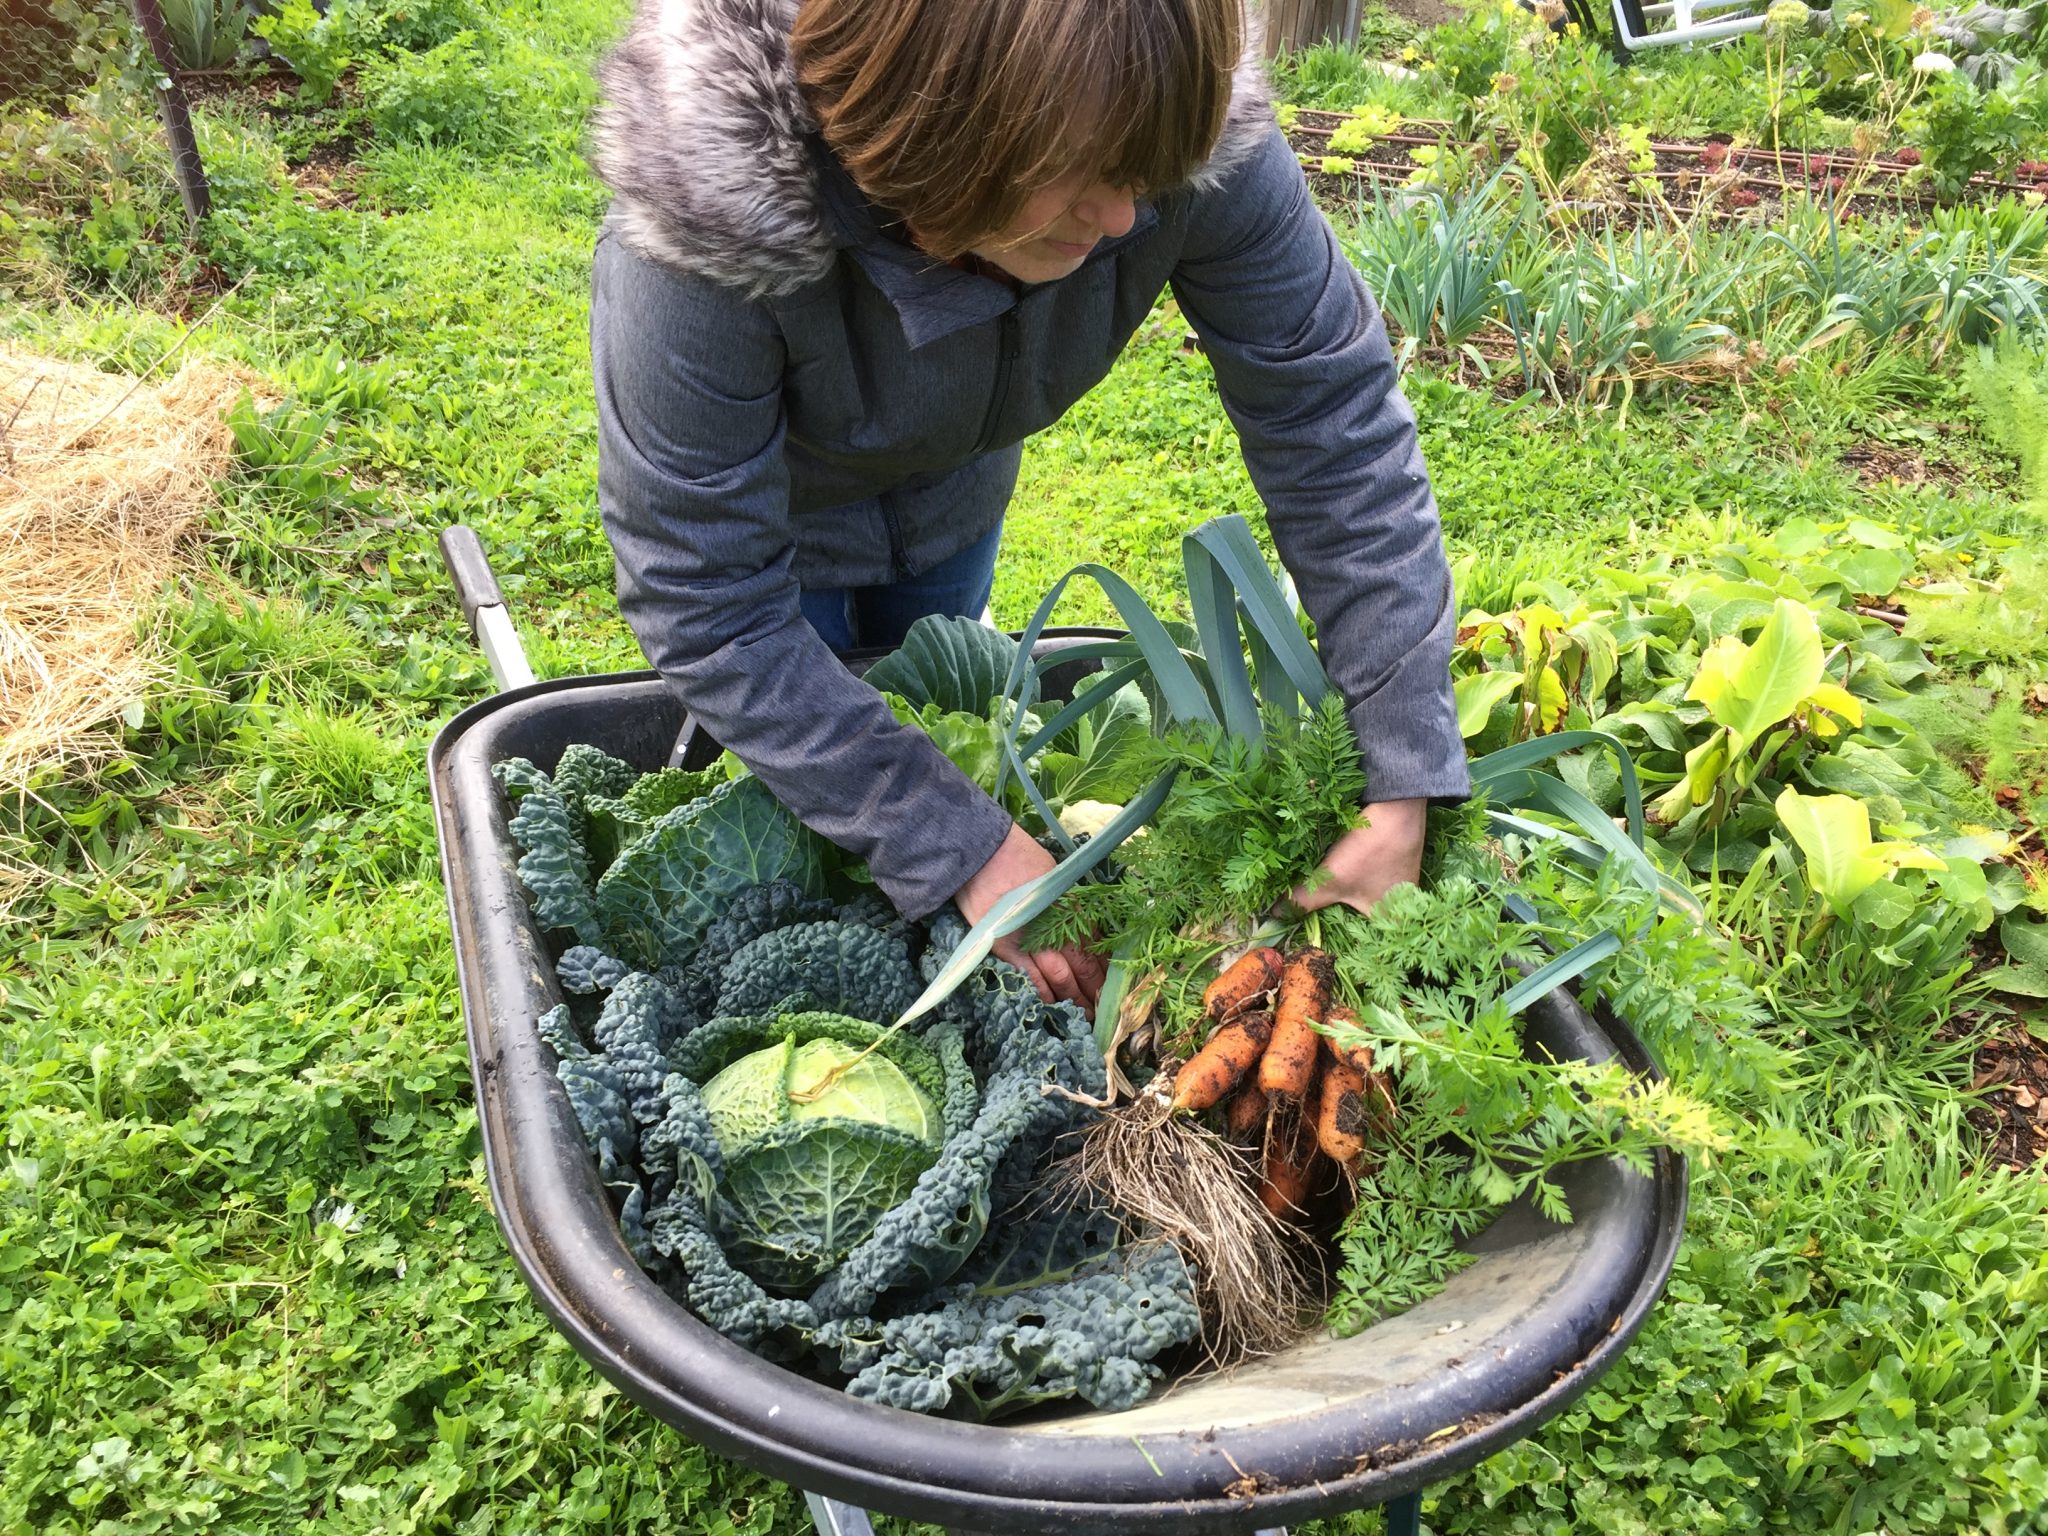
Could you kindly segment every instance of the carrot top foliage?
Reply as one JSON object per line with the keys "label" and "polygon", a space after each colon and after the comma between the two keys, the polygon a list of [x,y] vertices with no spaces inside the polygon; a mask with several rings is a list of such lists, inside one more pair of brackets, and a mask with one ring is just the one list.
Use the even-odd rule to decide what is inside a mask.
{"label": "carrot top foliage", "polygon": [[1156,769],[1179,768],[1173,789],[1145,832],[1118,848],[1119,881],[1078,885],[1044,915],[1034,933],[1055,944],[1112,934],[1131,947],[1134,972],[1166,966],[1176,974],[1166,1001],[1169,1018],[1189,1023],[1197,1016],[1203,977],[1187,972],[1185,961],[1222,947],[1228,929],[1283,902],[1339,835],[1358,824],[1367,786],[1360,755],[1340,700],[1334,695],[1295,723],[1268,712],[1264,751],[1216,728],[1184,727],[1150,743]]}

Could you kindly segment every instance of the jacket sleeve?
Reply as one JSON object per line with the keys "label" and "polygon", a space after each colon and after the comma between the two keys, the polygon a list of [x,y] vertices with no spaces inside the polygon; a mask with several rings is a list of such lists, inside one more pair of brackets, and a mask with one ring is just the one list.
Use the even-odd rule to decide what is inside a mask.
{"label": "jacket sleeve", "polygon": [[1465,796],[1471,787],[1452,696],[1449,659],[1455,627],[1454,600],[1438,514],[1419,448],[1414,414],[1399,391],[1396,367],[1378,309],[1316,206],[1285,139],[1275,130],[1220,186],[1194,195],[1184,253],[1172,279],[1173,293],[1204,344],[1279,552],[1317,629],[1324,664],[1344,698],[1365,759],[1369,800]]}
{"label": "jacket sleeve", "polygon": [[784,445],[783,344],[769,306],[708,282],[671,273],[605,237],[599,241],[593,277],[592,350],[599,432],[599,504],[615,557],[620,607],[646,655],[698,719],[809,827],[868,862],[879,885],[906,916],[923,917],[940,906],[994,853],[1011,826],[1009,816],[917,730],[898,724],[877,693],[846,670],[801,615]]}

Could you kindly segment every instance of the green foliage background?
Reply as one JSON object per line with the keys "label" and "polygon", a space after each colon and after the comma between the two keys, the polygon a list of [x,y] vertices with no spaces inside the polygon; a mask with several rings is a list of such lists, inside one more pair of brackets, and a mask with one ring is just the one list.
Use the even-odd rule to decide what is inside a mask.
{"label": "green foliage background", "polygon": [[[771,1532],[805,1527],[800,1499],[656,1426],[586,1368],[532,1305],[495,1232],[484,1182],[422,765],[434,726],[490,688],[433,555],[435,531],[458,518],[482,531],[543,676],[640,666],[612,602],[610,557],[596,519],[585,309],[589,250],[603,198],[577,156],[592,56],[623,20],[620,0],[518,1],[438,27],[421,0],[412,52],[381,52],[323,109],[203,101],[198,116],[220,199],[207,256],[242,281],[223,301],[191,289],[191,259],[147,236],[167,205],[144,106],[107,96],[85,109],[72,189],[25,186],[0,136],[0,192],[42,219],[0,264],[0,335],[132,371],[190,352],[247,360],[291,397],[269,420],[241,413],[242,460],[194,576],[155,611],[179,675],[135,715],[129,765],[89,782],[48,782],[0,816],[0,857],[42,878],[11,898],[0,983],[0,1532]],[[1688,1085],[1804,1150],[1698,1170],[1690,1234],[1669,1294],[1622,1365],[1542,1434],[1428,1496],[1433,1531],[2023,1531],[2048,1502],[2048,1419],[2040,1395],[2048,1280],[2048,1184],[1983,1166],[1966,1127],[1971,1031],[2009,1019],[1932,973],[1878,974],[1866,956],[1797,954],[1768,892],[1715,888],[1748,993],[1700,980],[1727,959],[1673,943],[1664,980],[1630,1004]],[[1501,396],[1419,372],[1408,387],[1470,602],[1502,602],[1520,581],[1666,553],[1702,556],[1743,529],[1865,516],[1996,563],[2029,523],[2011,426],[2038,383],[1973,395],[1954,366],[1914,366],[1877,389],[1862,358],[1641,409],[1630,417]],[[1100,391],[1030,445],[995,599],[999,619],[1020,623],[1051,578],[1085,554],[1168,602],[1184,528],[1219,511],[1260,517],[1205,365],[1162,308]],[[1950,477],[1869,485],[1842,456],[1874,442],[1940,459]],[[352,202],[315,201],[286,169],[325,144],[353,157]],[[1941,744],[1961,761],[1982,755],[1977,710],[1961,696]],[[2016,707],[2003,751],[2041,751]],[[1320,1529],[1374,1530],[1365,1514]]]}

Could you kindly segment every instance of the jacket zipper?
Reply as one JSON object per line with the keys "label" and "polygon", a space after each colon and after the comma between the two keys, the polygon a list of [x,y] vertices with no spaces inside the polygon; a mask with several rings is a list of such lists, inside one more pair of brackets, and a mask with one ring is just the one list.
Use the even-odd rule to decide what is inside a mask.
{"label": "jacket zipper", "polygon": [[1001,315],[999,348],[993,390],[981,434],[974,451],[978,455],[992,448],[1003,409],[1006,405],[1014,363],[1021,352],[1021,324],[1017,307],[1013,306]]}

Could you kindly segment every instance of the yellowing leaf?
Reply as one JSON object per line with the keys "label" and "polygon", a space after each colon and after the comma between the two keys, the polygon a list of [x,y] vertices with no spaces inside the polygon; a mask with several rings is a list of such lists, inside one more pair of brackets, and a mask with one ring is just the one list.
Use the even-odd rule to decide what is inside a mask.
{"label": "yellowing leaf", "polygon": [[1524,626],[1525,642],[1532,652],[1539,649],[1548,635],[1564,631],[1566,624],[1564,616],[1554,607],[1539,603],[1528,605],[1516,611]]}
{"label": "yellowing leaf", "polygon": [[[1842,686],[1831,681],[1823,681],[1815,685],[1807,696],[1806,702],[1839,716],[1851,726],[1861,726],[1863,718],[1862,701]],[[1816,730],[1820,726],[1816,720]]]}
{"label": "yellowing leaf", "polygon": [[1686,756],[1686,774],[1683,782],[1688,786],[1690,802],[1696,805],[1704,804],[1711,798],[1715,783],[1730,762],[1730,733],[1724,729],[1715,731],[1709,738],[1689,751]]}
{"label": "yellowing leaf", "polygon": [[1725,636],[1704,652],[1686,698],[1706,704],[1710,717],[1735,735],[1732,751],[1739,753],[1773,726],[1788,718],[1823,679],[1824,650],[1812,610],[1794,600],[1779,598],[1754,643],[1745,644],[1734,636]]}
{"label": "yellowing leaf", "polygon": [[1847,919],[1859,895],[1898,868],[1944,869],[1945,863],[1925,848],[1906,842],[1872,844],[1868,808],[1853,796],[1839,794],[1807,796],[1788,786],[1775,801],[1778,815],[1806,860],[1808,881],[1839,917]]}
{"label": "yellowing leaf", "polygon": [[1943,858],[1920,845],[1908,842],[1885,842],[1871,845],[1870,854],[1884,863],[1888,872],[1900,869],[1945,870],[1947,866]]}
{"label": "yellowing leaf", "polygon": [[1561,678],[1554,667],[1546,665],[1542,669],[1539,679],[1536,713],[1538,731],[1545,734],[1555,731],[1562,723],[1568,710],[1568,700]]}

